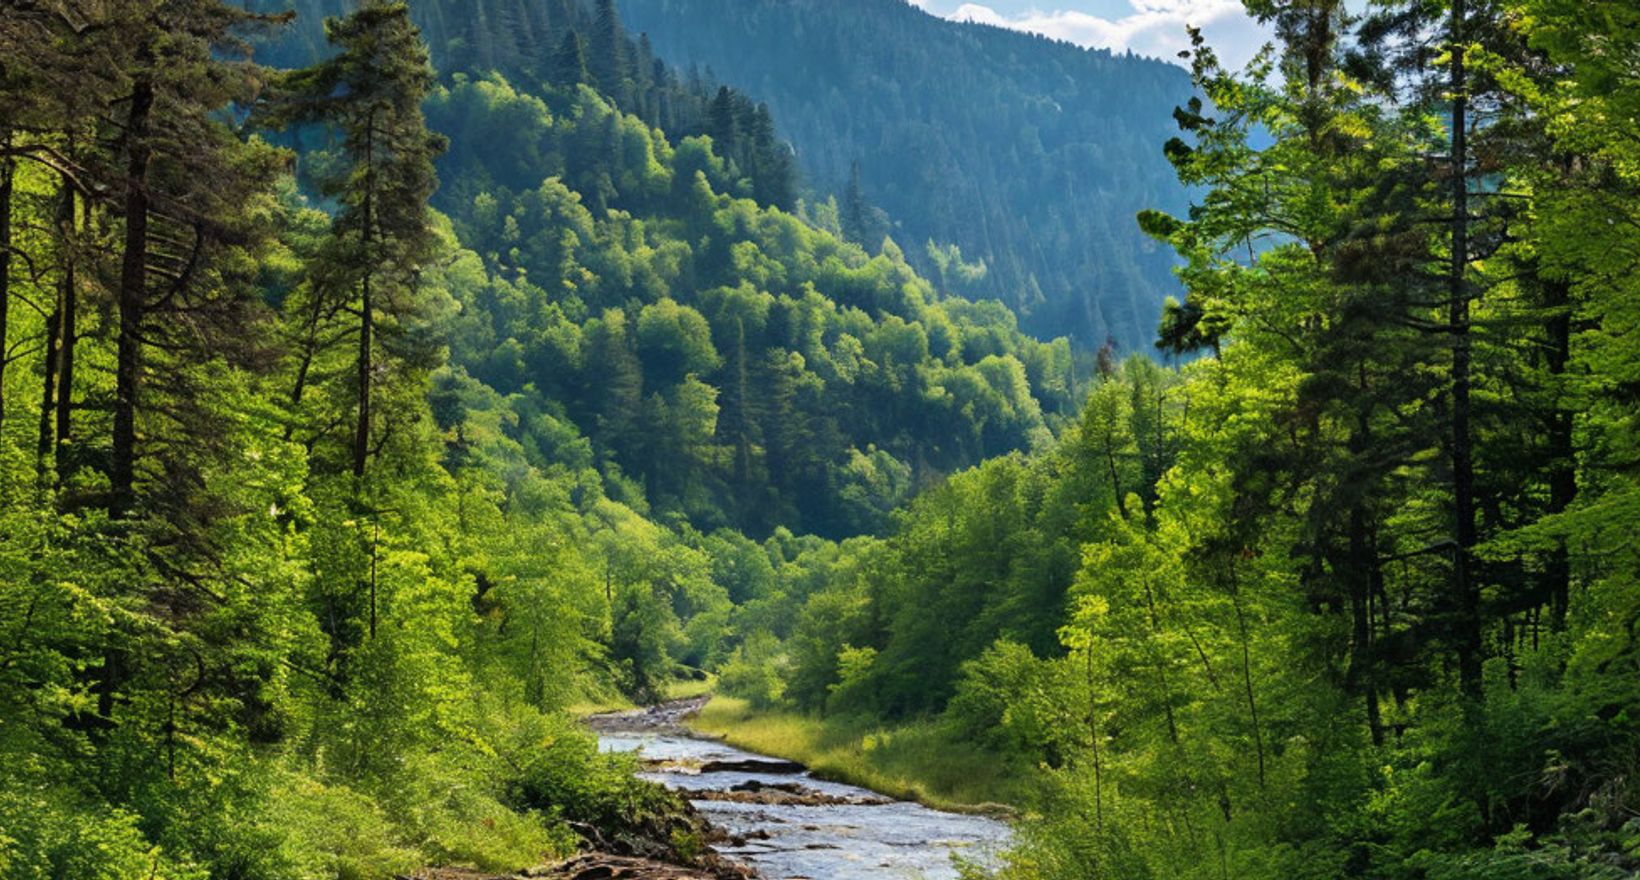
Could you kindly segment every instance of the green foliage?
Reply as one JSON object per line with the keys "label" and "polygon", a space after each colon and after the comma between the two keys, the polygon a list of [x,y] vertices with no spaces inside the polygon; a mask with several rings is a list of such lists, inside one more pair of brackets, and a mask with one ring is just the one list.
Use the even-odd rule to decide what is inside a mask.
{"label": "green foliage", "polygon": [[984,809],[999,812],[1029,794],[1029,769],[1007,755],[988,750],[953,734],[947,727],[922,723],[889,724],[865,715],[831,716],[822,719],[789,711],[753,709],[745,700],[717,695],[690,724],[692,728],[723,739],[736,747],[800,762],[821,776],[944,809]]}
{"label": "green foliage", "polygon": [[[790,215],[730,195],[743,190],[715,142],[689,138],[677,144],[589,89],[537,96],[496,75],[474,80],[459,74],[428,103],[429,122],[453,139],[438,204],[450,213],[461,241],[482,256],[491,279],[456,291],[463,308],[451,355],[475,377],[542,410],[557,409],[590,440],[605,471],[633,478],[657,516],[684,515],[698,528],[736,527],[761,536],[780,525],[833,537],[879,530],[913,486],[991,455],[1045,446],[1076,398],[1068,344],[1039,344],[1020,335],[1009,313],[942,297],[893,249],[875,257]],[[528,155],[488,144],[529,143]]]}
{"label": "green foliage", "polygon": [[[617,689],[659,697],[678,663],[713,664],[728,653],[729,593],[712,579],[717,552],[747,554],[745,598],[773,593],[771,556],[744,538],[703,545],[697,532],[663,527],[605,494],[624,493],[643,509],[645,492],[599,459],[562,405],[502,380],[531,365],[584,364],[582,344],[671,378],[661,394],[631,395],[634,437],[655,421],[677,427],[674,445],[655,449],[715,466],[716,389],[693,376],[721,368],[705,317],[667,298],[617,305],[582,329],[533,287],[498,275],[428,206],[439,139],[421,125],[421,96],[434,76],[403,4],[371,3],[329,29],[341,52],[288,75],[252,109],[252,120],[293,124],[294,157],[228,131],[222,106],[259,81],[269,72],[233,59],[244,14],[206,3],[173,5],[131,27],[126,6],[99,7],[84,34],[107,34],[108,82],[59,106],[39,76],[85,77],[92,44],[63,17],[30,7],[0,26],[8,67],[0,97],[32,126],[26,150],[6,155],[4,216],[23,232],[5,242],[35,271],[3,279],[0,302],[56,303],[56,316],[7,308],[0,448],[0,626],[8,635],[0,666],[0,872],[8,877],[381,878],[435,863],[509,872],[572,852],[575,821],[688,843],[699,835],[672,797],[633,779],[631,763],[605,757],[562,713]],[[86,185],[73,222],[60,222],[65,149],[86,167],[125,168],[130,140],[89,136],[115,123],[157,44],[167,51],[162,152],[151,168],[149,284],[135,323],[116,267],[137,240],[123,178]],[[543,312],[540,349],[497,346],[469,369],[445,363],[445,337],[473,333],[475,319]],[[667,193],[660,135],[625,116],[633,176],[619,184]],[[542,210],[584,219],[577,196],[560,185],[535,190]],[[131,491],[109,493],[123,441]],[[122,411],[140,431],[121,442]],[[230,182],[213,177],[225,162],[240,172]],[[602,97],[579,96],[614,121]],[[295,159],[295,181],[271,176]],[[62,320],[72,300],[83,320]]]}
{"label": "green foliage", "polygon": [[660,686],[671,674],[671,647],[676,638],[676,622],[670,611],[652,591],[640,588],[624,592],[613,611],[613,628],[611,640],[611,657],[617,664],[623,678],[623,689],[640,699],[657,700],[662,696]]}
{"label": "green foliage", "polygon": [[976,658],[963,663],[954,694],[942,715],[958,737],[1003,754],[1018,754],[1035,758],[1037,763],[1059,763],[1063,738],[1075,736],[1064,726],[1075,720],[1058,716],[1061,710],[1054,704],[1063,685],[1052,678],[1059,669],[1052,663],[1036,657],[1027,646],[1004,639],[995,643]]}
{"label": "green foliage", "polygon": [[[1003,874],[1022,877],[1608,877],[1636,870],[1632,777],[1637,736],[1632,530],[1632,335],[1627,281],[1606,274],[1632,252],[1609,219],[1632,210],[1633,148],[1608,126],[1631,103],[1632,77],[1611,69],[1608,48],[1628,45],[1622,12],[1529,3],[1397,6],[1388,17],[1359,22],[1335,4],[1255,4],[1283,41],[1243,74],[1226,73],[1200,41],[1190,56],[1204,96],[1175,113],[1185,134],[1166,153],[1201,197],[1188,215],[1145,214],[1141,225],[1179,251],[1190,296],[1163,316],[1162,347],[1207,355],[1178,371],[1104,356],[1078,422],[1044,453],[991,460],[920,493],[886,537],[844,543],[786,638],[785,698],[797,708],[864,725],[894,720],[974,740],[1001,760],[1033,768],[1020,840]],[[1458,59],[1407,57],[1411,25],[1472,33],[1473,92],[1488,109],[1471,154],[1452,149],[1448,83]],[[1492,250],[1453,261],[1461,237]],[[1454,181],[1485,191],[1461,208]]]}
{"label": "green foliage", "polygon": [[396,840],[393,828],[373,798],[344,786],[330,786],[313,779],[300,779],[287,786],[276,787],[270,795],[275,810],[269,820],[289,833],[285,846],[293,857],[289,868],[295,876],[331,876],[353,880],[364,880],[415,869],[420,854]]}
{"label": "green foliage", "polygon": [[1148,351],[1163,297],[1177,286],[1169,274],[1172,256],[1148,241],[1129,219],[1146,207],[1181,212],[1187,203],[1157,147],[1170,136],[1167,110],[1192,94],[1187,77],[1167,61],[1086,48],[1007,29],[946,21],[907,3],[853,0],[762,3],[749,15],[740,0],[622,0],[620,6],[631,29],[650,33],[662,55],[677,65],[704,67],[731,83],[755,88],[798,151],[798,159],[821,198],[834,193],[840,213],[838,232],[875,254],[892,235],[919,271],[962,296],[999,300],[1021,316],[1021,327],[1044,340],[1066,334],[1087,354],[1113,338],[1127,351]]}
{"label": "green foliage", "polygon": [[744,699],[753,707],[759,709],[772,708],[780,702],[784,690],[778,640],[769,632],[756,632],[748,636],[719,668],[719,686],[724,693]]}
{"label": "green foliage", "polygon": [[[330,29],[339,50],[250,105],[269,72],[241,59],[246,12],[207,0],[85,6],[81,24],[31,3],[0,17],[1,136],[0,348],[0,874],[28,878],[376,878],[435,863],[505,873],[571,852],[578,832],[664,843],[685,860],[699,854],[705,831],[675,795],[636,779],[634,758],[606,755],[566,714],[575,704],[664,697],[681,671],[743,698],[706,715],[756,745],[895,792],[943,799],[1003,795],[1028,808],[1004,873],[1024,877],[1607,878],[1640,868],[1634,787],[1640,730],[1636,451],[1635,143],[1621,126],[1638,105],[1628,7],[1547,0],[1417,5],[1358,22],[1339,5],[1254,3],[1283,41],[1245,74],[1226,73],[1203,43],[1189,58],[1205,96],[1174,114],[1185,135],[1165,151],[1200,203],[1181,217],[1146,213],[1141,226],[1177,250],[1189,296],[1163,316],[1163,347],[1204,356],[1178,370],[1103,350],[1084,388],[1067,342],[1030,342],[1004,308],[936,292],[894,244],[852,245],[880,221],[863,194],[787,214],[771,117],[734,92],[672,82],[603,2],[594,16],[565,3],[501,4],[566,45],[558,81],[523,74],[546,54],[465,15],[443,51],[496,73],[435,78],[405,5],[373,1]],[[235,102],[291,128],[292,155],[226,127]],[[928,247],[943,283],[967,288],[1013,270]],[[1472,152],[1445,129],[1472,116],[1431,70],[1488,109]],[[1402,41],[1443,24],[1465,50],[1425,59]],[[453,136],[436,214],[429,125]],[[693,105],[699,130],[654,124]],[[686,93],[700,101],[664,112],[654,102]]]}
{"label": "green foliage", "polygon": [[28,794],[9,790],[0,797],[0,822],[6,830],[0,837],[0,871],[19,880],[38,880],[66,876],[92,878],[96,880],[122,880],[136,875],[177,880],[209,876],[195,865],[178,863],[147,841],[138,826],[138,816],[124,810],[109,814],[97,808],[72,809],[73,793],[47,789]]}
{"label": "green foliage", "polygon": [[702,828],[677,794],[657,784],[636,778],[639,763],[633,754],[599,752],[597,738],[561,720],[542,729],[530,729],[518,762],[506,781],[506,798],[516,809],[542,811],[582,827],[592,827],[616,841],[648,840],[665,842],[685,862],[700,856]]}

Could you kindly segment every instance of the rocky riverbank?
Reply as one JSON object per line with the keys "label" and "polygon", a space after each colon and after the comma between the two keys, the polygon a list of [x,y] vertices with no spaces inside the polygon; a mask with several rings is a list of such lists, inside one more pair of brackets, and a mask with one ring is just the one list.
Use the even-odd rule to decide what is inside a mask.
{"label": "rocky riverbank", "polygon": [[638,751],[642,764],[641,777],[659,782],[684,798],[714,826],[714,846],[724,857],[744,862],[769,879],[810,878],[817,880],[867,880],[916,876],[936,880],[954,880],[961,875],[956,860],[986,865],[995,864],[994,855],[1012,839],[1008,824],[989,817],[944,812],[815,775],[799,763],[743,750],[685,727],[684,722],[706,702],[696,698],[637,712],[600,716],[589,721],[608,751]]}
{"label": "rocky riverbank", "polygon": [[[626,827],[604,828],[573,822],[570,827],[581,836],[584,852],[569,860],[508,875],[454,868],[427,868],[394,880],[754,880],[760,876],[753,868],[718,852],[717,846],[745,846],[746,839],[713,826],[691,802],[696,799],[688,792],[672,791],[676,806],[652,813]],[[701,708],[708,698],[702,697],[635,710],[590,716],[585,723],[597,733],[681,731],[681,721]]]}
{"label": "rocky riverbank", "polygon": [[738,750],[684,728],[684,722],[708,701],[704,696],[644,709],[592,716],[585,720],[610,751],[641,751],[641,777],[665,785],[677,799],[678,809],[666,809],[635,827],[618,829],[578,827],[588,851],[566,862],[520,874],[500,876],[458,871],[428,871],[403,880],[730,880],[805,878],[825,880],[904,877],[957,878],[953,857],[983,863],[1011,837],[1007,825],[987,817],[946,813],[812,775],[799,763]]}
{"label": "rocky riverbank", "polygon": [[[497,874],[458,869],[428,869],[401,877],[395,880],[720,880],[724,875],[713,871],[683,867],[649,859],[619,856],[605,853],[587,853],[557,865],[540,868],[514,874]],[[729,876],[755,877],[755,873]]]}

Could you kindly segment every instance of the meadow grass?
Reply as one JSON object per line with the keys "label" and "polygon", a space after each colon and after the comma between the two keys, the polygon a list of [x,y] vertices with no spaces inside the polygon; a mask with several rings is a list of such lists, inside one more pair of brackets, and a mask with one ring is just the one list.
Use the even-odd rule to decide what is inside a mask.
{"label": "meadow grass", "polygon": [[708,674],[704,679],[677,679],[669,683],[665,689],[665,699],[670,700],[682,700],[705,695],[712,692],[717,682],[716,676]]}
{"label": "meadow grass", "polygon": [[896,798],[917,801],[934,808],[955,811],[999,812],[1026,802],[1030,774],[991,753],[955,739],[942,728],[925,722],[889,726],[875,720],[843,717],[822,718],[790,712],[754,710],[745,700],[717,695],[688,723],[693,730],[721,738],[732,746],[806,764],[818,777],[859,786]]}

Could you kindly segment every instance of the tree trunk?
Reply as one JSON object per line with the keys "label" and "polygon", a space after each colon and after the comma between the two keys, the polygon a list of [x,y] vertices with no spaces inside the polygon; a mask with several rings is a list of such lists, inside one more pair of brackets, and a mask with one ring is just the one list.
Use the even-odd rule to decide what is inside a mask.
{"label": "tree trunk", "polygon": [[1150,630],[1147,647],[1155,664],[1159,688],[1163,701],[1165,718],[1170,742],[1177,747],[1180,743],[1179,730],[1172,703],[1173,696],[1167,670],[1167,659],[1158,645],[1162,631],[1159,620],[1159,613],[1154,592],[1148,577],[1141,575],[1144,585],[1144,597],[1147,607]]}
{"label": "tree trunk", "polygon": [[1230,584],[1232,601],[1237,622],[1240,643],[1243,686],[1249,712],[1250,723],[1253,729],[1255,741],[1259,785],[1262,790],[1266,784],[1266,765],[1265,750],[1251,669],[1249,631],[1241,594],[1235,559],[1231,558],[1228,562],[1227,571]]}
{"label": "tree trunk", "polygon": [[[5,375],[9,352],[9,316],[12,233],[11,213],[15,162],[8,156],[0,157],[0,435],[3,435],[5,420]],[[0,138],[0,148],[10,149],[12,135],[7,131]]]}
{"label": "tree trunk", "polygon": [[369,620],[369,636],[372,641],[376,638],[378,623],[378,566],[380,527],[378,519],[374,524],[371,547],[369,594],[370,599]]}
{"label": "tree trunk", "polygon": [[357,421],[354,439],[353,458],[353,472],[356,477],[364,477],[368,460],[372,416],[371,382],[372,340],[373,328],[371,278],[367,272],[363,284],[359,349],[357,359],[358,396],[357,401]]}
{"label": "tree trunk", "polygon": [[75,191],[66,179],[63,183],[59,228],[67,247],[68,258],[65,262],[63,276],[59,291],[60,337],[57,366],[58,388],[56,396],[56,449],[55,458],[60,486],[66,465],[67,447],[72,441],[72,399],[77,339],[77,287],[74,254],[78,226]]}
{"label": "tree trunk", "polygon": [[1346,581],[1351,617],[1351,638],[1346,684],[1363,697],[1371,739],[1375,746],[1384,745],[1384,732],[1372,664],[1372,624],[1369,601],[1375,571],[1379,564],[1377,548],[1370,535],[1366,513],[1359,505],[1353,505],[1349,514],[1347,559],[1342,567]]}
{"label": "tree trunk", "polygon": [[39,485],[43,487],[50,481],[50,460],[54,447],[54,397],[56,386],[57,349],[61,319],[60,302],[45,319],[45,349],[43,359],[44,380],[40,407],[36,449]]}
{"label": "tree trunk", "polygon": [[1103,830],[1102,777],[1102,762],[1100,749],[1093,661],[1094,634],[1090,626],[1085,657],[1085,684],[1088,694],[1087,716],[1086,721],[1090,738],[1092,764],[1094,773],[1096,829]]}
{"label": "tree trunk", "polygon": [[308,377],[317,354],[321,314],[323,310],[323,299],[317,291],[313,291],[313,313],[311,317],[305,342],[302,351],[302,359],[297,372],[290,398],[291,418],[287,420],[283,435],[284,441],[288,442],[293,438],[297,412],[304,398]]}
{"label": "tree trunk", "polygon": [[136,417],[140,379],[141,331],[146,303],[149,209],[146,182],[152,150],[147,141],[150,117],[155,95],[152,81],[145,76],[137,80],[131,95],[126,135],[129,140],[124,212],[125,230],[120,285],[117,298],[119,322],[117,344],[116,387],[111,464],[111,494],[109,510],[117,518],[129,513],[134,503],[136,451]]}
{"label": "tree trunk", "polygon": [[1128,515],[1125,496],[1122,490],[1113,441],[1107,436],[1105,445],[1106,461],[1117,509],[1122,518],[1126,519]]}
{"label": "tree trunk", "polygon": [[374,157],[373,153],[374,129],[374,114],[368,121],[366,156],[366,189],[363,208],[363,228],[361,238],[364,268],[360,317],[360,337],[357,366],[357,421],[354,439],[353,470],[355,476],[363,478],[368,460],[371,431],[371,374],[373,334],[373,275],[372,250],[374,227]]}
{"label": "tree trunk", "polygon": [[1449,325],[1453,343],[1451,448],[1457,545],[1454,554],[1453,586],[1457,607],[1456,630],[1461,688],[1470,696],[1479,695],[1481,671],[1481,627],[1478,590],[1474,582],[1472,551],[1477,539],[1470,423],[1470,364],[1471,360],[1470,317],[1467,265],[1469,261],[1467,171],[1467,77],[1465,53],[1465,0],[1454,0],[1451,15],[1452,58],[1450,84],[1453,97],[1451,149],[1453,198]]}

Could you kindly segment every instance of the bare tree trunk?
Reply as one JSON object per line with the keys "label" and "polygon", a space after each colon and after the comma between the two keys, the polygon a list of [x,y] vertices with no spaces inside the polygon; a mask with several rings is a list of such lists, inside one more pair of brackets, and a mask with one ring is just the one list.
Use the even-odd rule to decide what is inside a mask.
{"label": "bare tree trunk", "polygon": [[1114,447],[1110,440],[1107,436],[1105,447],[1106,457],[1109,476],[1112,486],[1118,512],[1125,519],[1128,514],[1125,496],[1122,490]]}
{"label": "bare tree trunk", "polygon": [[374,157],[373,152],[374,122],[373,115],[369,122],[365,160],[367,181],[363,210],[364,228],[361,235],[364,263],[360,325],[360,337],[357,366],[357,421],[354,438],[353,471],[356,477],[364,477],[368,460],[371,431],[371,389],[373,330],[373,298],[372,283],[374,271],[371,252],[374,228]]}
{"label": "bare tree trunk", "polygon": [[[323,311],[323,300],[317,291],[313,291],[313,312],[311,316],[306,338],[302,351],[302,359],[297,372],[290,397],[291,415],[293,419],[304,398],[308,377],[317,354],[320,318]],[[286,442],[290,441],[294,433],[295,423],[288,420],[284,429],[283,438]]]}
{"label": "bare tree trunk", "polygon": [[368,460],[372,415],[371,411],[372,399],[371,391],[373,318],[372,311],[373,305],[370,274],[366,273],[363,284],[359,346],[357,358],[357,378],[358,384],[357,407],[357,419],[353,447],[353,471],[355,476],[362,477],[365,473]]}
{"label": "bare tree trunk", "polygon": [[134,504],[136,449],[136,419],[141,363],[141,331],[146,303],[149,209],[146,182],[152,150],[147,141],[151,111],[155,97],[153,83],[144,76],[136,82],[130,100],[126,136],[129,140],[124,216],[125,226],[121,277],[117,300],[119,323],[117,343],[116,390],[113,430],[110,513],[117,517],[127,514]]}
{"label": "bare tree trunk", "polygon": [[47,317],[45,323],[45,349],[43,359],[44,378],[39,416],[36,448],[38,469],[38,483],[43,488],[49,484],[50,458],[54,449],[54,398],[56,386],[56,369],[58,362],[57,348],[61,321],[61,310],[59,302]]}
{"label": "bare tree trunk", "polygon": [[[0,433],[3,433],[5,418],[5,375],[9,352],[10,269],[12,258],[12,201],[15,172],[15,161],[8,156],[0,157]],[[9,149],[11,142],[11,132],[7,131],[0,135],[0,148]]]}
{"label": "bare tree trunk", "polygon": [[74,262],[78,223],[75,191],[66,179],[63,184],[61,213],[59,217],[59,228],[67,247],[68,258],[65,262],[59,296],[60,324],[57,368],[58,386],[56,397],[56,445],[55,460],[58,471],[58,481],[60,486],[66,464],[66,448],[72,441],[72,400],[77,340],[77,292],[76,269]]}

